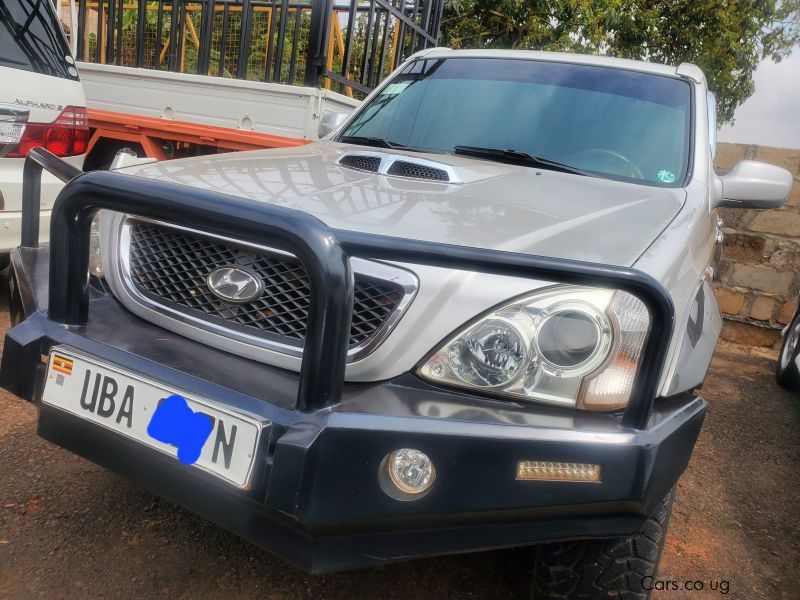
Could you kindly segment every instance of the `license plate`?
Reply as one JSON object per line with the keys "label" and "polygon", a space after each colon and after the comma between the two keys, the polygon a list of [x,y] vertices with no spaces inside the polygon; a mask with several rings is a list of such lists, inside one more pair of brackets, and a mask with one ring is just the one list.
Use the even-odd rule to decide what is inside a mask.
{"label": "license plate", "polygon": [[[191,429],[200,414],[202,439],[191,438],[200,454],[192,457],[190,466],[202,469],[241,488],[248,487],[261,428],[259,423],[242,415],[221,409],[210,402],[164,386],[62,347],[55,347],[50,353],[42,402],[107,428],[186,462],[185,430]],[[156,412],[166,400],[176,401],[175,395],[183,412],[168,421],[168,433],[174,435],[174,441],[160,433],[156,433],[157,439],[151,434],[163,431],[164,427],[154,430],[151,423]],[[163,408],[157,419],[161,426],[165,420]],[[183,444],[183,453],[178,452]]]}

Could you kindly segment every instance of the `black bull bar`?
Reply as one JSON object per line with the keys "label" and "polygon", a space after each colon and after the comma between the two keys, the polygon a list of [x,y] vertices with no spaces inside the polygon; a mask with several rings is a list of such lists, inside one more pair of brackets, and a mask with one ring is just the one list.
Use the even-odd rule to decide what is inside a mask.
{"label": "black bull bar", "polygon": [[309,412],[338,403],[343,390],[353,299],[353,277],[349,259],[355,257],[393,261],[491,274],[623,290],[639,298],[650,312],[650,327],[630,401],[623,414],[623,424],[634,429],[646,429],[674,325],[674,304],[664,287],[652,277],[635,269],[579,261],[460,246],[334,229],[305,212],[221,193],[112,172],[99,171],[83,173],[41,148],[34,148],[26,158],[22,205],[22,247],[38,247],[41,172],[43,168],[67,183],[55,202],[51,215],[49,285],[49,319],[68,325],[84,325],[88,318],[89,292],[89,248],[91,223],[97,210],[106,209],[183,225],[244,242],[269,245],[294,254],[302,262],[308,274],[311,291],[309,312],[296,405],[297,410]]}

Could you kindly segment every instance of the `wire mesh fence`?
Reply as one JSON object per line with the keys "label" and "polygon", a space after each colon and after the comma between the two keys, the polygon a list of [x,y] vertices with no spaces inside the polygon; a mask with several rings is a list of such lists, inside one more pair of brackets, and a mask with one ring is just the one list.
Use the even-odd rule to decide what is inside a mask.
{"label": "wire mesh fence", "polygon": [[78,10],[71,12],[69,0],[60,0],[61,17],[71,35],[76,37],[77,59],[89,62],[298,85],[322,86],[359,98],[374,87],[410,54],[436,44],[444,0],[352,0],[346,4],[337,4],[331,0],[139,0],[74,0]]}

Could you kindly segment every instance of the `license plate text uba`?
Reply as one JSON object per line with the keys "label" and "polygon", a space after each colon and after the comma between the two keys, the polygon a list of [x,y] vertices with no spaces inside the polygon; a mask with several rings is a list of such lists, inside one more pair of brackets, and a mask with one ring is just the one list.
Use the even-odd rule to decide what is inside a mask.
{"label": "license plate text uba", "polygon": [[148,426],[160,404],[168,396],[181,395],[190,411],[207,416],[212,425],[198,458],[189,468],[201,468],[241,488],[248,486],[254,462],[261,427],[258,422],[240,414],[221,409],[211,402],[163,386],[157,383],[83,356],[69,349],[54,348],[50,355],[42,401],[175,457],[177,463],[178,447],[158,440],[148,434]]}

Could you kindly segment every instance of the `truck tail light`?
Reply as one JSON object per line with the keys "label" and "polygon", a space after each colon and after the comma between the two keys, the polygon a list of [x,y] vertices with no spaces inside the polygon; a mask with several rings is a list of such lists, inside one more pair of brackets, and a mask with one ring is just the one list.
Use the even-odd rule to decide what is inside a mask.
{"label": "truck tail light", "polygon": [[67,106],[53,123],[26,123],[21,139],[15,149],[7,154],[8,157],[25,157],[32,148],[40,146],[60,157],[73,156],[85,153],[87,148],[89,135],[87,110],[83,107]]}

